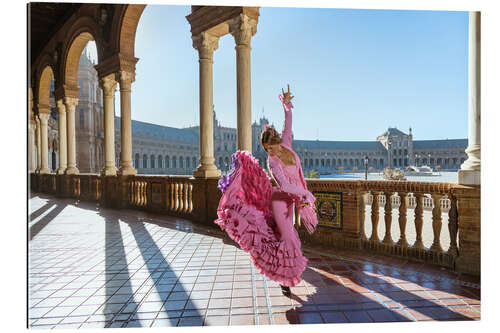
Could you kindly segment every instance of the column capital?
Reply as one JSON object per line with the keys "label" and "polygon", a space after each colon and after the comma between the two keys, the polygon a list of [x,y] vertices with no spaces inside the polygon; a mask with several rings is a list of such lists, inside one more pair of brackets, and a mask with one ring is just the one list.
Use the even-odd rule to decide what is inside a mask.
{"label": "column capital", "polygon": [[49,113],[41,112],[38,115],[38,117],[40,121],[42,124],[46,124],[47,123],[50,116],[50,114]]}
{"label": "column capital", "polygon": [[212,60],[213,53],[218,47],[219,37],[212,35],[207,32],[203,32],[198,35],[192,36],[193,47],[199,51],[200,59],[208,59]]}
{"label": "column capital", "polygon": [[74,111],[78,102],[78,98],[72,97],[64,97],[64,104],[66,105],[68,113],[70,111]]}
{"label": "column capital", "polygon": [[113,73],[100,78],[99,80],[99,84],[101,88],[103,91],[104,97],[113,97],[114,95],[117,84],[116,75],[117,74]]}
{"label": "column capital", "polygon": [[58,99],[56,103],[57,105],[58,111],[61,115],[61,113],[65,113],[66,111],[66,106],[63,99],[61,98],[62,99]]}
{"label": "column capital", "polygon": [[120,85],[120,91],[130,91],[131,89],[131,85],[135,80],[135,72],[121,70],[118,72],[118,76]]}
{"label": "column capital", "polygon": [[241,12],[240,15],[227,21],[229,26],[229,31],[234,37],[237,45],[246,45],[250,47],[251,37],[256,34],[257,28],[257,20],[250,17]]}

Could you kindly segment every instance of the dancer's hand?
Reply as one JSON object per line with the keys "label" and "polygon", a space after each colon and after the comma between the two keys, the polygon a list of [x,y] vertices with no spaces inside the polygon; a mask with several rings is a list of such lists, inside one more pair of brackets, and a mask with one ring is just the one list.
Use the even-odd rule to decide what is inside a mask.
{"label": "dancer's hand", "polygon": [[285,92],[283,88],[282,89],[282,95],[283,97],[282,101],[285,105],[291,102],[291,100],[295,97],[291,95],[290,90],[289,83],[288,86],[288,92]]}

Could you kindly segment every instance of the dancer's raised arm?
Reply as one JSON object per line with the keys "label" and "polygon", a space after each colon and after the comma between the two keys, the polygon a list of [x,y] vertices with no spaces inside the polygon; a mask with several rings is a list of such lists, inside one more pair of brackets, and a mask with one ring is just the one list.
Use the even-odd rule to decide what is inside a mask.
{"label": "dancer's raised arm", "polygon": [[283,105],[285,116],[285,120],[282,132],[282,143],[290,147],[291,147],[292,121],[292,111],[293,106],[291,102],[294,96],[291,95],[289,85],[288,86],[288,92],[285,92],[282,87],[282,93],[279,97]]}

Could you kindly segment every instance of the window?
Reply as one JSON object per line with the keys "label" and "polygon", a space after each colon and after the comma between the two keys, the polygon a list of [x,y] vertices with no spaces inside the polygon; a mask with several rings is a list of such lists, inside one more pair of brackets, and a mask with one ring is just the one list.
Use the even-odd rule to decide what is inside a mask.
{"label": "window", "polygon": [[173,168],[177,168],[176,157],[175,155],[172,159],[172,166]]}
{"label": "window", "polygon": [[196,164],[196,158],[194,157],[193,156],[192,161],[193,168],[195,168]]}
{"label": "window", "polygon": [[147,169],[145,168],[147,168],[147,156],[145,153],[143,156],[143,168]]}
{"label": "window", "polygon": [[138,153],[136,153],[135,156],[135,163],[134,167],[137,168],[139,168],[140,167],[139,162],[140,157]]}
{"label": "window", "polygon": [[179,164],[180,168],[184,168],[184,160],[182,156],[179,158]]}
{"label": "window", "polygon": [[80,109],[79,116],[80,127],[83,128],[84,128],[85,123],[84,122],[84,110],[82,109]]}
{"label": "window", "polygon": [[189,157],[187,158],[186,159],[186,167],[189,168],[190,168],[190,161]]}
{"label": "window", "polygon": [[167,155],[165,159],[166,168],[170,168],[170,159],[168,155]]}
{"label": "window", "polygon": [[158,158],[158,168],[162,169],[163,167],[163,159],[162,155],[159,155]]}
{"label": "window", "polygon": [[154,169],[155,167],[155,157],[156,156],[152,155],[150,157],[150,167]]}

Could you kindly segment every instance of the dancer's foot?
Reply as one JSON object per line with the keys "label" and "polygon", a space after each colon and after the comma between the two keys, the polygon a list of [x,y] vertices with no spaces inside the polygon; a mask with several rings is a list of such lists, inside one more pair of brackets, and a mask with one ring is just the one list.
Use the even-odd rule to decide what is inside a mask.
{"label": "dancer's foot", "polygon": [[290,287],[281,285],[280,284],[283,295],[287,296],[291,296],[291,292]]}

